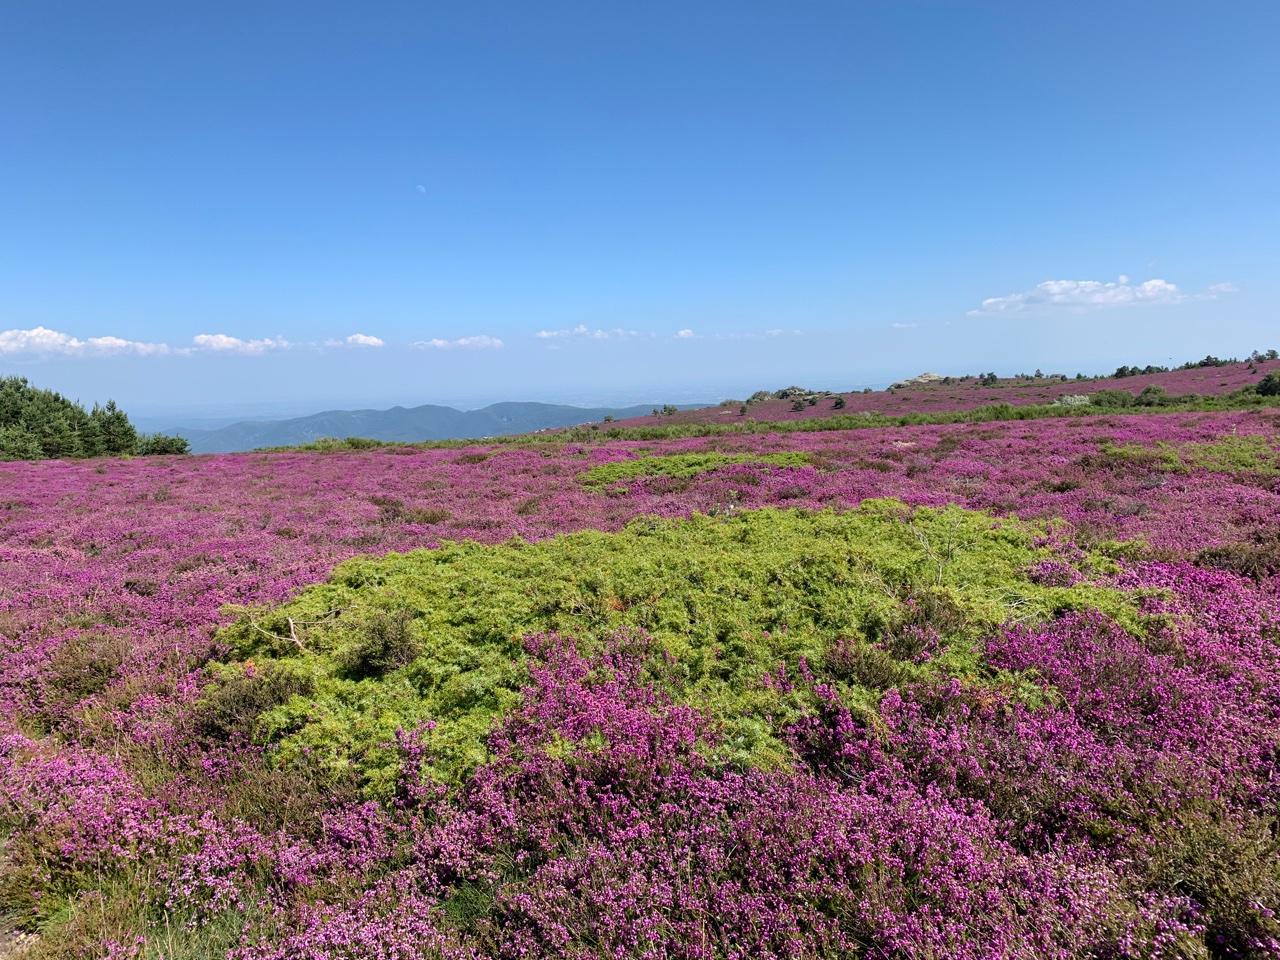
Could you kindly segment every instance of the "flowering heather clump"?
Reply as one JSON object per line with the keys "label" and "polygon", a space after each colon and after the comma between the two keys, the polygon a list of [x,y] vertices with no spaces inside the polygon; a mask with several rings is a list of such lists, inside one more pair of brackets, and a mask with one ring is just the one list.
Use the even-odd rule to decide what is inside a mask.
{"label": "flowering heather clump", "polygon": [[1280,515],[1275,414],[1260,411],[1088,418],[667,441],[6,464],[0,468],[0,914],[40,934],[30,957],[408,958],[413,957],[1280,957],[1280,674]]}
{"label": "flowering heather clump", "polygon": [[1184,904],[1147,902],[1130,915],[1123,884],[1106,871],[1068,854],[1022,857],[1002,841],[982,808],[951,803],[893,770],[863,733],[867,768],[857,780],[823,771],[740,771],[714,763],[718,732],[700,712],[673,704],[645,683],[635,638],[625,638],[627,648],[586,659],[559,637],[533,638],[538,661],[524,704],[491,739],[495,758],[477,774],[441,826],[425,832],[417,853],[454,891],[469,893],[470,925],[482,949],[502,955],[637,955],[686,957],[829,956],[1075,956],[1082,946],[1125,952],[1124,941],[1144,926],[1143,941],[1173,945],[1191,929],[1177,918]]}

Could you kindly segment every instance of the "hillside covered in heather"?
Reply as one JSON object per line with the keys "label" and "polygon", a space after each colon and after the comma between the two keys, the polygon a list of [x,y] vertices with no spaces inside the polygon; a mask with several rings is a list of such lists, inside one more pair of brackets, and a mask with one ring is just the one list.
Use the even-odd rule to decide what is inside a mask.
{"label": "hillside covered in heather", "polygon": [[1170,397],[1189,395],[1221,397],[1260,386],[1269,374],[1280,370],[1280,361],[1271,355],[1276,351],[1255,351],[1255,359],[1221,361],[1211,356],[1176,369],[1142,373],[1138,367],[1122,367],[1123,376],[1097,377],[1033,374],[1002,378],[991,375],[944,376],[933,382],[846,393],[828,389],[786,388],[758,393],[758,399],[727,400],[717,406],[691,410],[656,411],[649,416],[617,421],[620,427],[732,422],[734,417],[747,417],[770,422],[787,422],[812,418],[871,413],[893,416],[948,413],[1001,404],[1017,406],[1052,404],[1066,397],[1089,397],[1102,392],[1111,406],[1123,399],[1106,395],[1119,390],[1135,398],[1151,388]]}
{"label": "hillside covered in heather", "polygon": [[1280,960],[1280,144],[1280,3],[981,2],[210,2],[0,2],[0,855],[0,960]]}
{"label": "hillside covered in heather", "polygon": [[1115,958],[1280,956],[1280,865],[1275,826],[1280,800],[1280,413],[1267,407],[1219,412],[1097,412],[1045,419],[597,442],[549,437],[459,447],[6,463],[0,469],[0,904],[27,957],[446,958],[584,957]]}

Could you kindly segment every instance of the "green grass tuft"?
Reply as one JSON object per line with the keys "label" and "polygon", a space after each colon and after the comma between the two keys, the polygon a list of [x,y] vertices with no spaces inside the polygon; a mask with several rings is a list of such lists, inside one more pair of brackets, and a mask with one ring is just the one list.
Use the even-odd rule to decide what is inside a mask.
{"label": "green grass tuft", "polygon": [[639,476],[660,476],[676,479],[688,479],[734,466],[806,467],[811,463],[809,455],[801,451],[771,454],[736,454],[698,453],[661,456],[643,456],[633,459],[598,465],[577,475],[578,482],[588,489],[602,489]]}

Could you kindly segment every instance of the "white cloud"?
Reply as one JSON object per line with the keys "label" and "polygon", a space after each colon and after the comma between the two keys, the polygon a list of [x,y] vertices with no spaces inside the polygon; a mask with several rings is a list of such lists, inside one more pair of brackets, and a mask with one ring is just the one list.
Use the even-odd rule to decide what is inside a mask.
{"label": "white cloud", "polygon": [[914,329],[920,325],[915,322],[906,323],[898,322],[893,322],[889,325],[895,329]]}
{"label": "white cloud", "polygon": [[485,335],[477,335],[450,340],[435,338],[429,340],[413,342],[412,347],[419,349],[443,349],[462,348],[485,349],[498,349],[503,347],[504,343],[501,339]]}
{"label": "white cloud", "polygon": [[289,349],[294,345],[280,337],[246,340],[223,334],[199,334],[192,339],[196,349],[227,353],[236,353],[248,355],[260,355],[270,350]]}
{"label": "white cloud", "polygon": [[583,324],[579,324],[574,329],[540,330],[534,336],[539,339],[550,340],[566,339],[617,340],[639,338],[652,338],[656,336],[653,332],[645,332],[618,327],[607,330],[598,328],[592,329]]}
{"label": "white cloud", "polygon": [[1059,280],[1044,281],[1029,291],[984,300],[979,308],[968,312],[969,316],[993,316],[1081,312],[1111,307],[1141,305],[1177,305],[1190,298],[1175,285],[1160,279],[1152,279],[1139,284],[1130,284],[1128,277],[1122,276],[1115,282]]}
{"label": "white cloud", "polygon": [[133,354],[141,356],[166,355],[175,351],[168,344],[132,341],[112,336],[88,338],[86,344],[90,351],[108,354]]}
{"label": "white cloud", "polygon": [[673,337],[677,339],[692,339],[696,337],[692,329],[681,329]]}
{"label": "white cloud", "polygon": [[457,346],[464,347],[487,348],[501,348],[503,345],[503,340],[485,335],[477,335],[470,337],[465,337],[454,341]]}
{"label": "white cloud", "polygon": [[366,347],[380,347],[384,346],[384,341],[377,337],[358,333],[350,335],[346,339],[346,344],[351,346]]}
{"label": "white cloud", "polygon": [[606,340],[612,337],[623,338],[630,336],[641,336],[635,331],[629,331],[617,328],[611,331],[600,329],[593,330],[580,323],[577,327],[571,329],[551,330],[540,330],[535,336],[540,339],[557,339],[570,337],[601,340]]}
{"label": "white cloud", "polygon": [[161,355],[177,352],[167,344],[132,341],[113,336],[95,337],[82,340],[61,332],[39,326],[28,330],[14,329],[0,332],[0,355],[35,354],[54,354],[70,356],[90,356],[131,355],[144,356]]}
{"label": "white cloud", "polygon": [[1240,290],[1234,283],[1228,282],[1222,283],[1214,284],[1209,286],[1208,290],[1211,294],[1228,293],[1234,293]]}
{"label": "white cloud", "polygon": [[72,353],[83,349],[83,342],[62,333],[39,326],[29,330],[14,329],[0,332],[0,353],[8,354],[31,353]]}

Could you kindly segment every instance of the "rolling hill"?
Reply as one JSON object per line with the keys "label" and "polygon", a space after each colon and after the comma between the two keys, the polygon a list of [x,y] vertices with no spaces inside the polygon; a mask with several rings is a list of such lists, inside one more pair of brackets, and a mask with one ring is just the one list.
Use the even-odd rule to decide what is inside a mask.
{"label": "rolling hill", "polygon": [[440,405],[425,405],[409,408],[399,406],[386,410],[334,410],[290,419],[240,422],[215,429],[180,428],[175,431],[188,440],[194,453],[220,453],[243,452],[258,448],[303,444],[325,437],[358,437],[388,441],[412,442],[430,440],[478,438],[535,431],[602,420],[606,415],[618,419],[648,415],[654,407],[646,404],[623,408],[588,408],[532,402],[501,402],[468,412]]}

